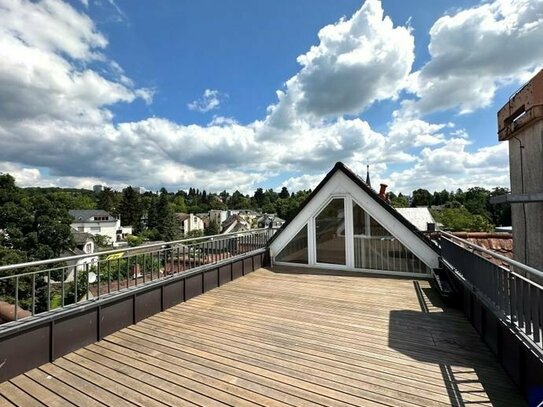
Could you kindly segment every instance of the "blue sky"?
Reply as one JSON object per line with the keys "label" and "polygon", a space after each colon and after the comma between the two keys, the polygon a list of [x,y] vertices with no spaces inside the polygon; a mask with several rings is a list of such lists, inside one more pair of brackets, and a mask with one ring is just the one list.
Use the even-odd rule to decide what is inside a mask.
{"label": "blue sky", "polygon": [[[507,145],[497,143],[496,113],[512,92],[541,67],[543,20],[542,0],[448,1],[415,0],[407,3],[389,0],[210,1],[185,1],[135,2],[126,0],[20,1],[0,0],[0,93],[0,171],[13,173],[20,185],[90,186],[99,182],[118,188],[130,184],[156,190],[162,186],[172,190],[194,186],[207,190],[238,189],[249,193],[258,186],[276,188],[286,185],[292,190],[313,187],[338,159],[363,175],[367,160],[371,164],[373,181],[388,183],[393,190],[408,193],[415,188],[442,189],[508,185]],[[508,49],[513,58],[504,61]]]}

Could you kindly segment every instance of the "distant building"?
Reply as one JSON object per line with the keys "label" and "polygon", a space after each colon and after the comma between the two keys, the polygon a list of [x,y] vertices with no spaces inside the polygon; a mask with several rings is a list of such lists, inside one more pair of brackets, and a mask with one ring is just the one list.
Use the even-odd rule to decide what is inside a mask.
{"label": "distant building", "polygon": [[266,228],[279,229],[285,222],[286,221],[273,214],[263,214],[262,216],[257,219],[257,227],[260,228]]}
{"label": "distant building", "polygon": [[210,223],[213,222],[220,226],[229,216],[229,212],[231,211],[223,210],[210,210],[209,213],[209,219]]}
{"label": "distant building", "polygon": [[97,194],[103,191],[104,190],[104,186],[102,185],[94,185],[93,188],[93,192]]}
{"label": "distant building", "polygon": [[[90,254],[95,253],[95,243],[93,235],[89,233],[82,232],[72,229],[72,233],[76,246],[74,249],[67,250],[63,254],[64,257]],[[68,266],[64,281],[67,282],[72,282],[74,279],[74,270],[81,271],[86,271],[87,267],[91,267],[97,264],[99,259],[98,256],[90,256],[83,258],[67,262]],[[89,278],[89,282],[93,282],[96,275],[94,272]]]}
{"label": "distant building", "polygon": [[423,232],[435,232],[438,228],[437,223],[431,214],[428,208],[424,207],[417,207],[415,208],[396,208],[396,212],[397,211],[420,231]]}
{"label": "distant building", "polygon": [[221,225],[221,232],[222,234],[238,232],[246,231],[251,229],[250,223],[239,214],[233,214],[224,221]]}
{"label": "distant building", "polygon": [[79,232],[84,232],[89,233],[92,235],[103,235],[108,237],[113,245],[117,242],[123,240],[128,234],[132,234],[132,226],[121,226],[121,221],[106,211],[97,209],[93,210],[70,210],[69,213],[74,219],[71,225],[71,227]]}
{"label": "distant building", "polygon": [[175,216],[180,226],[181,235],[185,235],[193,231],[202,231],[203,233],[204,227],[204,223],[202,219],[194,214],[181,213],[177,213]]}

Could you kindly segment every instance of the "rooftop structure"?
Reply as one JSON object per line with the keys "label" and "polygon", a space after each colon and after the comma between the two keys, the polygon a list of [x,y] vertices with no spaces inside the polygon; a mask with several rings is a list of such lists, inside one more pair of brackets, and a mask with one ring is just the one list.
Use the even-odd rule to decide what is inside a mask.
{"label": "rooftop structure", "polygon": [[[0,404],[25,405],[38,400],[48,405],[82,404],[199,405],[449,406],[481,405],[522,406],[531,388],[543,385],[543,293],[533,277],[543,278],[543,272],[512,260],[460,237],[442,231],[433,242],[344,165],[338,162],[303,204],[295,217],[278,231],[268,228],[176,241],[100,253],[94,281],[89,278],[91,269],[75,270],[73,283],[54,286],[50,277],[68,270],[72,262],[88,255],[0,267],[0,286],[13,310],[13,320],[0,326]],[[507,269],[488,259],[505,261]]]}
{"label": "rooftop structure", "polygon": [[513,237],[515,242],[514,251],[514,259],[538,269],[543,269],[543,128],[543,69],[510,98],[497,114],[498,124],[498,139],[509,143],[509,159],[511,190],[511,194],[493,198],[491,202],[495,203],[504,202],[511,202],[512,227]]}
{"label": "rooftop structure", "polygon": [[421,232],[432,232],[436,230],[436,222],[428,208],[424,207],[416,208],[396,208],[397,211],[411,223]]}
{"label": "rooftop structure", "polygon": [[[259,269],[246,276],[105,337],[102,341],[82,348],[0,384],[0,396],[17,405],[24,405],[34,398],[47,401],[49,405],[69,403],[77,405],[100,403],[117,406],[133,403],[144,405],[175,405],[294,406],[307,405],[344,406],[437,406],[483,404],[521,406],[524,402],[491,353],[459,311],[445,306],[427,281],[298,273],[288,270]],[[376,294],[386,290],[386,296]]]}

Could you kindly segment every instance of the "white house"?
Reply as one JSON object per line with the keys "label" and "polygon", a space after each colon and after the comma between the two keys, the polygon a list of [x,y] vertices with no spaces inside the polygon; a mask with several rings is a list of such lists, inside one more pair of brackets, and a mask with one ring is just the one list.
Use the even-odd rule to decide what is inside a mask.
{"label": "white house", "polygon": [[92,210],[70,210],[69,213],[74,219],[71,225],[72,228],[80,232],[89,233],[93,235],[102,235],[107,236],[112,244],[122,240],[129,234],[132,234],[132,227],[122,227],[120,219],[118,219],[106,211],[98,209]]}
{"label": "white house", "polygon": [[180,225],[181,235],[185,235],[193,231],[204,231],[204,224],[203,220],[199,217],[193,214],[177,213],[176,218]]}
{"label": "white house", "polygon": [[[88,254],[95,254],[95,244],[93,236],[89,233],[81,232],[76,230],[72,230],[72,234],[76,245],[76,247],[63,253],[63,256],[72,256]],[[72,282],[74,278],[74,269],[78,272],[86,272],[87,267],[92,267],[98,263],[99,257],[95,255],[67,262],[68,266],[64,281],[67,282]],[[88,276],[91,283],[95,280],[96,276],[94,272]]]}

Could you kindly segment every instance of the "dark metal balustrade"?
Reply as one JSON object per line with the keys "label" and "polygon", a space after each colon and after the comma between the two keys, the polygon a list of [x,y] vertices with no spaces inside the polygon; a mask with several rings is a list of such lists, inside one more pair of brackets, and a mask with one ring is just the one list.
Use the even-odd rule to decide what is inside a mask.
{"label": "dark metal balustrade", "polygon": [[[442,257],[456,275],[470,285],[473,292],[481,298],[498,317],[508,325],[510,329],[520,336],[536,350],[543,351],[543,345],[542,337],[543,331],[543,286],[539,284],[543,279],[543,272],[501,255],[473,244],[470,242],[447,233],[441,232],[441,243]],[[509,265],[510,269],[495,264],[481,255],[489,256]]]}

